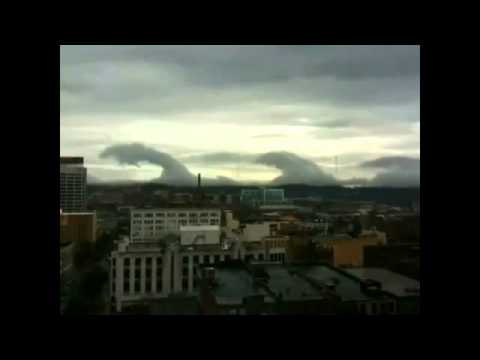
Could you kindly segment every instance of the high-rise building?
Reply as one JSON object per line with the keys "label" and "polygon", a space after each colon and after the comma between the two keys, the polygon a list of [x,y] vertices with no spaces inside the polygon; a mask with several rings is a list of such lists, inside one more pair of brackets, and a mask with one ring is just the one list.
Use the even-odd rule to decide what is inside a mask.
{"label": "high-rise building", "polygon": [[241,202],[248,205],[255,206],[273,204],[280,204],[285,202],[284,193],[284,189],[262,188],[260,189],[241,189]]}
{"label": "high-rise building", "polygon": [[86,185],[87,169],[83,166],[84,161],[82,157],[60,157],[60,208],[64,213],[73,212],[82,212],[86,210]]}

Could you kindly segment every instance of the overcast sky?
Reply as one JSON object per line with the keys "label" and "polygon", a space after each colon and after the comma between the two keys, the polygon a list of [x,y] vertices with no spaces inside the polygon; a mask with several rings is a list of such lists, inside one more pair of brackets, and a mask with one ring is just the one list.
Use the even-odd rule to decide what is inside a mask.
{"label": "overcast sky", "polygon": [[[179,160],[193,174],[200,172],[208,177],[223,176],[238,180],[268,181],[282,175],[276,163],[253,161],[260,155],[273,152],[288,152],[314,162],[326,173],[345,180],[353,177],[372,178],[391,166],[390,162],[378,162],[372,167],[370,161],[385,157],[420,159],[419,75],[419,46],[79,46],[61,46],[61,123],[60,152],[62,156],[84,156],[91,175],[105,180],[122,179],[148,180],[160,176],[163,169],[154,163],[120,164],[112,157],[99,157],[100,153],[113,145],[138,143]],[[334,157],[338,157],[338,172],[334,166]],[[398,160],[399,169],[407,163],[403,160]]]}

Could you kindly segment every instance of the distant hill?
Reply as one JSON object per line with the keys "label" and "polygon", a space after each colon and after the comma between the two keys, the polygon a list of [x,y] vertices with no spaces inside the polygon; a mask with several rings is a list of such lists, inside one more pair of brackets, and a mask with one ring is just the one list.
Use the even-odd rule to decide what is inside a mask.
{"label": "distant hill", "polygon": [[[290,198],[320,197],[326,201],[332,200],[359,201],[370,201],[399,206],[407,206],[414,202],[418,202],[420,198],[420,188],[416,187],[406,188],[378,187],[363,187],[351,188],[340,186],[314,186],[299,184],[291,184],[277,187],[285,190],[285,197]],[[171,186],[164,184],[148,182],[116,182],[92,184],[88,184],[90,191],[105,188],[109,189],[135,186],[140,187],[147,192],[163,189],[170,189],[181,192],[195,191],[196,187],[175,186]],[[257,188],[253,186],[201,186],[206,193],[227,193],[235,195],[240,195],[242,189]]]}

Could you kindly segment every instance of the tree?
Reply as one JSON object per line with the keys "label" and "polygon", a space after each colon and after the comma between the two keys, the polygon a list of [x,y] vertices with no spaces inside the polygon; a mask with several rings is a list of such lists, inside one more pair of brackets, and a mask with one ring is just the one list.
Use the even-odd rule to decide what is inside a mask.
{"label": "tree", "polygon": [[94,256],[94,249],[93,244],[87,241],[79,241],[75,243],[74,248],[73,262],[76,269],[82,269],[92,261]]}

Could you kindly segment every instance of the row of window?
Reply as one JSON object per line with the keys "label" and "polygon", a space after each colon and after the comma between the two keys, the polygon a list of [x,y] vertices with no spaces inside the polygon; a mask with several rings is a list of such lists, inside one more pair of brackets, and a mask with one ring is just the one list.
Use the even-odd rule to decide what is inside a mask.
{"label": "row of window", "polygon": [[[144,213],[146,214],[138,213],[134,213],[133,216],[135,218],[139,218],[146,217],[144,218],[162,217],[162,218],[166,216],[167,217],[173,218],[178,216],[179,217],[187,217],[187,213],[154,213],[156,214],[150,213]],[[220,215],[219,213],[213,212],[209,213],[207,212],[203,212],[201,213],[188,213],[189,218],[190,217],[198,217],[196,216],[205,217],[219,217]]]}
{"label": "row of window", "polygon": [[[382,314],[393,314],[395,311],[395,307],[393,302],[385,302],[383,303],[369,303],[371,304],[364,303],[360,303],[359,306],[359,310],[360,314],[369,314],[373,315]],[[370,308],[370,311],[368,311],[368,308]]]}
{"label": "row of window", "polygon": [[265,240],[265,245],[266,243],[267,247],[272,248],[278,247],[282,248],[286,246],[286,241],[284,240]]}
{"label": "row of window", "polygon": [[[129,281],[125,280],[123,284],[123,293],[125,294],[129,294],[133,293],[137,294],[141,292],[141,288],[140,281],[135,281],[134,283],[134,287],[132,288]],[[153,289],[152,288],[153,283],[151,281],[147,281],[145,284],[145,292],[148,293],[152,293]],[[156,291],[157,293],[161,293],[163,289],[161,280],[157,279],[156,286]],[[113,283],[112,285],[112,289],[115,293],[115,283]]]}
{"label": "row of window", "polygon": [[[130,258],[129,259],[128,257],[123,259],[123,263],[124,267],[128,268],[129,267],[131,263]],[[147,257],[145,262],[147,267],[150,267],[152,264],[153,258],[151,257]],[[141,265],[141,259],[143,258],[138,257],[134,259],[135,263],[135,267],[140,267]],[[156,262],[157,268],[162,266],[162,257],[156,257]],[[112,258],[112,265],[115,266],[116,262],[116,258]]]}

